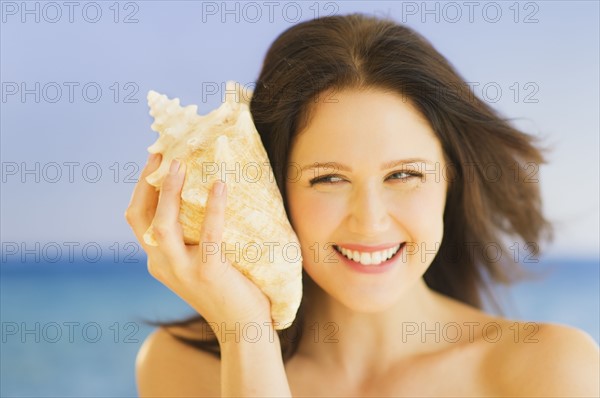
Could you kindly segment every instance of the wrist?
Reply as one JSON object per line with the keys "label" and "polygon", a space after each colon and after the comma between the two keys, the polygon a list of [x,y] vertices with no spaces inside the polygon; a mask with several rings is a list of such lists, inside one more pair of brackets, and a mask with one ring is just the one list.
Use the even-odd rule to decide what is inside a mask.
{"label": "wrist", "polygon": [[279,338],[271,320],[265,321],[247,321],[223,322],[220,324],[210,322],[210,324],[221,347],[228,346],[255,344],[275,344],[279,345]]}

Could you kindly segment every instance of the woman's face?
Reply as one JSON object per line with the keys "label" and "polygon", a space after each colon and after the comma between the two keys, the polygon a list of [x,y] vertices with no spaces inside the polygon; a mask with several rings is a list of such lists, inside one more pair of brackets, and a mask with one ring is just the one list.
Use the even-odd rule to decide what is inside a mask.
{"label": "woman's face", "polygon": [[443,236],[443,216],[447,185],[442,172],[445,168],[443,153],[439,142],[426,120],[402,96],[374,89],[366,91],[348,90],[320,96],[313,109],[309,123],[298,135],[292,149],[286,186],[291,221],[301,243],[304,269],[323,290],[349,308],[363,312],[381,311],[396,303],[402,294],[423,276],[438,250]]}

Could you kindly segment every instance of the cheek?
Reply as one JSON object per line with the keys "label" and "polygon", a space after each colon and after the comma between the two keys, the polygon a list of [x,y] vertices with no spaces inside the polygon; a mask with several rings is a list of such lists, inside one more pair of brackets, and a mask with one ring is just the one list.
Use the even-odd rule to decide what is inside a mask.
{"label": "cheek", "polygon": [[329,278],[326,270],[331,269],[330,265],[337,260],[327,244],[333,233],[339,226],[340,221],[343,216],[341,212],[344,207],[330,198],[327,199],[317,193],[291,189],[288,200],[292,224],[300,242],[303,260],[303,267],[310,277],[320,284],[324,284]]}
{"label": "cheek", "polygon": [[298,192],[289,198],[289,205],[293,226],[303,246],[309,245],[330,237],[332,232],[339,223],[342,216],[341,212],[343,207],[339,202],[329,198],[327,199],[317,193],[311,192]]}
{"label": "cheek", "polygon": [[394,209],[393,212],[408,234],[411,240],[420,245],[425,245],[428,250],[432,250],[440,246],[443,235],[443,216],[444,212],[446,195],[445,187],[441,184],[425,184],[409,194],[405,195],[399,195],[393,202]]}

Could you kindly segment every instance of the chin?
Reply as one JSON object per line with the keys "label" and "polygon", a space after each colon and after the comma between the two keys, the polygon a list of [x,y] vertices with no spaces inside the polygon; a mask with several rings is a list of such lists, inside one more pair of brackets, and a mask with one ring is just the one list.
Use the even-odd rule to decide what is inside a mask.
{"label": "chin", "polygon": [[352,280],[345,278],[332,278],[331,275],[323,275],[321,272],[311,276],[311,269],[304,269],[312,281],[324,294],[350,310],[359,313],[377,313],[386,311],[393,307],[401,300],[406,299],[408,293],[418,282],[422,275],[418,274],[407,275],[397,274],[395,278],[390,278],[383,284],[379,283],[373,284],[367,283],[364,279]]}

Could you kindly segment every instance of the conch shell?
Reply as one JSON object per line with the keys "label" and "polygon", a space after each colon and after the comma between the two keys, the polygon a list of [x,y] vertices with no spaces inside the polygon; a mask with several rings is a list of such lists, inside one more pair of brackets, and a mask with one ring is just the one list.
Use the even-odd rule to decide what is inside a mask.
{"label": "conch shell", "polygon": [[[287,218],[281,194],[276,184],[267,155],[252,120],[246,97],[238,90],[239,84],[228,81],[226,98],[220,107],[204,116],[199,116],[195,105],[181,107],[177,98],[172,100],[151,90],[147,97],[151,115],[155,120],[151,127],[160,137],[148,149],[149,153],[162,153],[162,162],[158,169],[146,178],[147,182],[160,189],[172,159],[176,158],[186,163],[186,175],[182,190],[179,218],[186,244],[198,244],[209,190],[216,179],[220,179],[226,183],[228,192],[223,239],[220,250],[233,265],[257,285],[270,300],[272,317],[276,330],[289,327],[296,315],[302,297],[302,259],[299,242]],[[152,225],[144,234],[144,241],[150,245],[156,245]]]}

